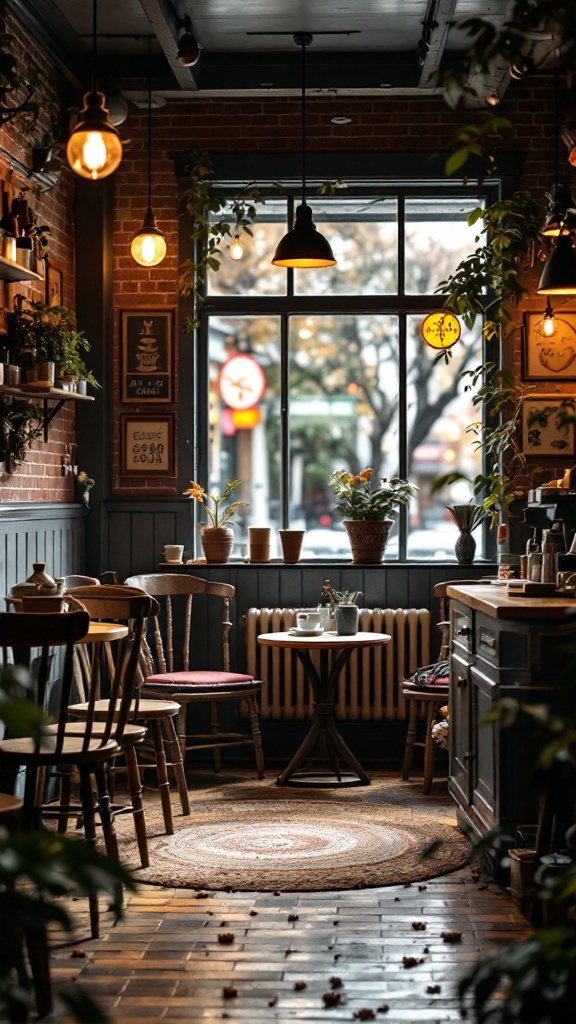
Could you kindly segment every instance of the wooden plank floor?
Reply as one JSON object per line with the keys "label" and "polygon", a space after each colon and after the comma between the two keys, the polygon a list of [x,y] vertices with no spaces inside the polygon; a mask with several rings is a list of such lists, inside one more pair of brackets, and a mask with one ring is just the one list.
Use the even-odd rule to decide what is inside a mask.
{"label": "wooden plank floor", "polygon": [[[128,898],[125,919],[112,927],[109,914],[102,915],[102,938],[90,941],[84,899],[73,903],[79,927],[73,941],[54,950],[51,963],[56,988],[79,985],[102,1004],[117,1024],[164,1020],[174,1023],[227,1019],[242,1022],[353,1021],[360,1011],[372,1011],[375,1019],[392,1024],[461,1020],[454,987],[460,974],[483,953],[528,935],[528,926],[512,901],[492,882],[479,879],[476,871],[468,867],[424,883],[353,891],[289,894],[221,892],[200,896],[195,891],[142,886],[139,894]],[[462,932],[461,942],[445,943],[441,932]],[[234,941],[223,944],[217,936],[231,932]],[[448,797],[434,801],[450,812]],[[404,956],[423,961],[406,968]]]}

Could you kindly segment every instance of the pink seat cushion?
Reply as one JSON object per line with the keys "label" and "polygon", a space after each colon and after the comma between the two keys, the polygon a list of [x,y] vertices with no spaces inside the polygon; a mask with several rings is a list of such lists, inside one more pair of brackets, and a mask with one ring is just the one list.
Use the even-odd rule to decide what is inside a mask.
{"label": "pink seat cushion", "polygon": [[171,692],[185,693],[190,692],[209,692],[215,690],[243,690],[261,687],[261,682],[255,680],[252,676],[239,673],[218,671],[198,670],[200,671],[182,671],[167,673],[159,673],[147,677],[143,689],[169,688]]}

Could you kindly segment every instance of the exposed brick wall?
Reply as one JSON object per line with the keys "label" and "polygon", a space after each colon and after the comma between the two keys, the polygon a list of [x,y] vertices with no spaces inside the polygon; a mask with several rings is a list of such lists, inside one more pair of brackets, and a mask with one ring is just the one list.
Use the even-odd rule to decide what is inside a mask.
{"label": "exposed brick wall", "polygon": [[[65,167],[55,188],[34,194],[35,182],[22,173],[11,159],[32,168],[32,147],[40,145],[43,136],[50,128],[50,114],[44,110],[32,132],[24,134],[13,121],[0,129],[0,178],[9,182],[16,196],[20,188],[28,188],[27,199],[37,215],[37,223],[50,225],[51,231],[49,254],[63,270],[64,306],[75,308],[74,272],[74,243],[72,209],[73,199],[73,174]],[[33,443],[25,463],[11,473],[0,475],[0,501],[35,501],[68,502],[74,500],[74,483],[71,477],[63,477],[61,469],[61,462],[67,446],[75,440],[75,412],[73,403],[67,403],[50,424],[48,444],[39,439]],[[48,77],[48,99],[58,102],[59,82],[42,49],[12,16],[7,19],[7,32],[15,38],[14,53],[26,53],[26,60],[33,66],[40,67]],[[9,283],[0,280],[0,304],[4,310],[12,308],[15,296],[20,293],[29,301],[45,301],[45,283]]]}

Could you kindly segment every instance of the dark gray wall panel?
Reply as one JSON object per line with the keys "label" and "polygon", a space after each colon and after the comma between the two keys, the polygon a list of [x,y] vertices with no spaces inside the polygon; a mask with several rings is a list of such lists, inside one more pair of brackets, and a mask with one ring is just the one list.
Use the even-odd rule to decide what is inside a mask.
{"label": "dark gray wall panel", "polygon": [[11,585],[26,580],[32,571],[32,562],[45,560],[48,573],[56,578],[70,573],[83,573],[85,569],[84,547],[85,521],[88,514],[83,506],[74,505],[13,503],[0,505],[0,597],[9,594]]}

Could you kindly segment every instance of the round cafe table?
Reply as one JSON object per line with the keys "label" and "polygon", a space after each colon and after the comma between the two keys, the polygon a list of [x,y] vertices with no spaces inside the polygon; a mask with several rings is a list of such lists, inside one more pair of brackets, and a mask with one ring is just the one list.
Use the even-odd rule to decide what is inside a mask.
{"label": "round cafe table", "polygon": [[[360,648],[382,646],[390,641],[390,635],[372,632],[359,632],[351,636],[341,636],[331,631],[326,631],[318,635],[297,636],[289,632],[266,633],[258,636],[258,642],[264,646],[293,649],[303,666],[307,678],[311,685],[314,701],[313,720],[309,731],[288,765],[277,778],[277,785],[324,787],[370,785],[370,779],[338,731],[334,715],[336,686],[340,673],[350,658],[353,651]],[[327,772],[306,771],[296,774],[316,746],[331,770]],[[312,657],[314,651],[319,651],[320,670],[318,671]],[[351,771],[342,771],[340,765],[341,760]]]}

